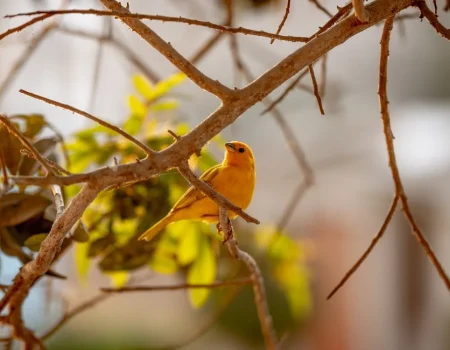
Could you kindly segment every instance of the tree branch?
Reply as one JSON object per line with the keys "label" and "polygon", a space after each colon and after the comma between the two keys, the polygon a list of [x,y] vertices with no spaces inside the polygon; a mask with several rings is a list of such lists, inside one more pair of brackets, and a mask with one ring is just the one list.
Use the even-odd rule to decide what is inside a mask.
{"label": "tree branch", "polygon": [[[205,75],[200,71],[169,44],[162,39],[152,30],[140,20],[136,18],[124,17],[120,17],[121,21],[128,25],[131,29],[137,33],[153,47],[163,55],[175,66],[201,88],[213,94],[223,101],[228,99],[234,95],[234,91],[223,85],[217,81],[215,81]],[[122,7],[120,3],[114,0],[101,0],[103,5],[113,11],[129,14],[128,9]]]}
{"label": "tree branch", "polygon": [[[287,0],[285,11],[283,18],[281,22],[278,27],[276,34],[278,35],[281,31],[288,17],[290,11],[290,7],[291,1],[289,0]],[[270,43],[271,44],[273,44],[275,40],[275,38],[273,38]]]}
{"label": "tree branch", "polygon": [[228,217],[227,209],[219,206],[219,213],[220,227],[224,234],[224,241],[232,257],[245,263],[246,266],[249,271],[251,280],[252,280],[256,306],[261,327],[267,349],[277,349],[277,339],[273,325],[272,319],[267,302],[264,285],[264,279],[257,263],[252,256],[238,247],[238,243],[234,237],[233,231],[233,227]]}
{"label": "tree branch", "polygon": [[391,171],[395,187],[395,194],[399,197],[405,217],[409,223],[413,234],[416,238],[419,244],[421,245],[443,281],[450,291],[450,280],[441,265],[430,245],[417,225],[409,207],[407,197],[404,190],[396,160],[388,106],[387,87],[387,67],[389,52],[389,47],[390,35],[393,25],[394,15],[386,20],[381,40],[380,66],[379,79],[379,89],[378,93],[385,138]]}
{"label": "tree branch", "polygon": [[318,85],[317,82],[312,65],[309,65],[308,67],[311,78],[313,85],[314,90],[314,94],[316,98],[321,114],[324,115],[325,113],[323,107],[321,98]]}
{"label": "tree branch", "polygon": [[101,288],[101,292],[113,293],[136,292],[162,291],[172,291],[186,289],[208,288],[211,289],[224,287],[231,286],[237,286],[244,285],[252,283],[252,280],[249,278],[242,278],[234,280],[226,281],[220,281],[209,284],[187,284],[189,283],[174,285],[150,286],[135,286],[118,288]]}
{"label": "tree branch", "polygon": [[373,238],[371,243],[366,250],[353,266],[347,272],[342,279],[327,297],[327,301],[339,290],[356,271],[360,266],[364,262],[378,242],[383,236],[387,228],[388,227],[397,207],[399,196],[395,195],[392,202],[389,210],[380,229],[374,238]]}
{"label": "tree branch", "polygon": [[449,40],[450,40],[450,29],[448,29],[441,24],[437,17],[429,8],[426,4],[425,1],[417,1],[415,4],[419,9],[421,13],[421,18],[425,17],[437,32],[443,37]]}
{"label": "tree branch", "polygon": [[35,148],[16,128],[9,120],[6,116],[0,114],[0,122],[6,127],[8,131],[16,137],[32,155],[44,168],[47,172],[47,174],[54,174],[55,170],[49,165],[45,158],[40,155],[40,154]]}
{"label": "tree branch", "polygon": [[51,99],[29,92],[22,89],[18,92],[20,92],[28,96],[45,102],[52,105],[68,110],[81,115],[96,122],[101,125],[110,129],[116,132],[136,145],[147,155],[150,156],[154,155],[155,152],[147,146],[132,136],[121,129],[88,113],[78,109],[66,104],[61,103]]}
{"label": "tree branch", "polygon": [[27,27],[53,16],[59,15],[76,14],[83,14],[101,16],[110,16],[122,18],[126,18],[180,23],[204,27],[224,32],[235,34],[241,34],[268,38],[282,41],[295,42],[306,42],[310,39],[306,37],[281,35],[268,32],[239,27],[231,27],[226,25],[222,25],[204,21],[180,17],[174,17],[158,15],[152,15],[115,11],[102,11],[90,9],[85,10],[74,9],[70,10],[37,11],[4,16],[7,18],[12,18],[22,16],[31,16],[41,14],[45,14],[17,27],[12,29],[0,35],[0,40],[9,35],[22,30]]}

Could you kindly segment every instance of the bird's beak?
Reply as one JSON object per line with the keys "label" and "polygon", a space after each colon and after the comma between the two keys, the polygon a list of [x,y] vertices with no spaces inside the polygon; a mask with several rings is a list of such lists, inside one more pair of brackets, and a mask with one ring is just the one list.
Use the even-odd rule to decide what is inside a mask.
{"label": "bird's beak", "polygon": [[225,143],[225,146],[229,149],[233,151],[235,151],[235,147],[233,143]]}

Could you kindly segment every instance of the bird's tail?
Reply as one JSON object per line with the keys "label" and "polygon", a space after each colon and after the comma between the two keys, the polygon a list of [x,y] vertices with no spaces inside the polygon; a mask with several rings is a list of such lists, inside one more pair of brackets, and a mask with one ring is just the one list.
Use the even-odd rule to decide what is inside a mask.
{"label": "bird's tail", "polygon": [[142,240],[149,241],[152,239],[172,221],[172,215],[169,214],[163,218],[146,231],[138,238],[138,240]]}

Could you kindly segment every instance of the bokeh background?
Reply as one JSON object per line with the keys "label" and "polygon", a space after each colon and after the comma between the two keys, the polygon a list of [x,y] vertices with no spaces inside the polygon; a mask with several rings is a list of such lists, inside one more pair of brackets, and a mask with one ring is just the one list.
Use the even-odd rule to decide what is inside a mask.
{"label": "bokeh background", "polygon": [[[363,32],[335,49],[328,55],[326,89],[323,100],[326,115],[320,115],[314,95],[295,90],[278,106],[303,148],[315,174],[315,182],[298,204],[286,227],[288,236],[307,242],[312,312],[307,318],[293,325],[285,335],[283,349],[379,349],[450,350],[450,301],[448,291],[411,233],[399,209],[384,237],[367,260],[342,290],[328,302],[326,296],[367,246],[383,221],[393,194],[393,185],[388,166],[377,95],[381,24]],[[413,211],[446,271],[450,272],[450,138],[450,47],[415,10],[409,9],[415,17],[395,24],[391,42],[388,89],[393,129],[399,166]],[[98,42],[53,31],[41,43],[0,98],[0,111],[6,114],[43,113],[65,136],[91,124],[81,117],[18,94],[21,88],[73,105],[114,123],[119,123],[127,113],[126,96],[133,91],[131,76],[141,72],[115,49],[105,45],[99,71],[98,86],[94,95],[95,61]],[[115,296],[71,320],[52,340],[50,348],[101,349],[160,348],[183,342],[200,329],[211,316],[208,310],[191,308],[184,291]],[[256,157],[258,180],[254,199],[248,211],[266,225],[276,225],[284,213],[292,194],[304,177],[271,114],[260,116],[264,106],[258,103],[221,134],[225,140],[241,140],[252,146]],[[42,332],[59,319],[64,309],[64,299],[74,306],[98,293],[98,287],[110,284],[110,280],[95,269],[90,270],[87,283],[81,284],[75,271],[73,255],[69,253],[58,265],[58,270],[70,277],[66,282],[41,282],[26,302],[25,317],[29,326]],[[225,315],[218,323],[185,349],[256,349],[264,346],[244,334],[246,317],[255,311],[250,298],[233,304],[232,314]],[[219,0],[132,0],[130,6],[133,12],[187,17],[223,23],[226,9]],[[297,48],[298,44],[277,41],[271,46],[268,39],[238,35],[241,54],[254,75],[258,76]],[[275,1],[263,6],[251,6],[252,1],[236,0],[235,25],[274,32],[284,13],[284,1]],[[171,117],[196,125],[217,107],[218,100],[186,81],[175,91],[181,107]],[[213,33],[210,29],[172,23],[150,22],[151,28],[187,57],[192,56]],[[203,72],[229,86],[242,86],[244,80],[234,68],[226,34],[197,66]],[[113,21],[113,35],[127,46],[162,78],[175,73],[174,67],[119,21]],[[292,1],[291,11],[282,34],[309,36],[328,18],[309,1]],[[0,42],[0,85],[4,81],[16,60],[45,25],[41,23]],[[107,19],[92,16],[72,15],[57,19],[63,26],[101,34],[107,26]],[[0,1],[0,15],[61,7],[61,1]],[[20,265],[13,258],[2,257],[1,283],[9,283]],[[151,285],[183,282],[179,276],[151,275]],[[72,0],[72,8],[102,8],[96,1]],[[19,19],[1,19],[1,32],[24,21]],[[340,2],[322,0],[322,4],[333,13]],[[440,12],[440,21],[450,26],[450,13]],[[150,274],[147,270],[138,273],[142,278]],[[276,97],[283,91],[282,87],[271,95]],[[316,75],[321,76],[320,65],[316,65]],[[222,152],[213,150],[218,161]],[[302,82],[312,86],[307,76]]]}

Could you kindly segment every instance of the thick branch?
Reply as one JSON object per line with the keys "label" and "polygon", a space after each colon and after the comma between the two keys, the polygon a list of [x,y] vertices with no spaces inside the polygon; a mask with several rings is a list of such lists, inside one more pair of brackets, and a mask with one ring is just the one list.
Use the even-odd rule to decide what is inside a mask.
{"label": "thick branch", "polygon": [[389,51],[390,34],[393,26],[394,18],[393,16],[387,19],[384,27],[381,42],[380,64],[379,83],[379,100],[381,111],[381,115],[389,160],[389,166],[390,166],[395,187],[396,196],[399,196],[404,215],[409,223],[413,234],[416,238],[418,242],[423,248],[442,279],[450,291],[450,280],[441,265],[430,245],[417,225],[409,207],[408,201],[403,186],[397,164],[395,153],[388,106],[387,87],[387,67]]}
{"label": "thick branch", "polygon": [[[168,43],[161,38],[140,20],[136,18],[124,17],[120,17],[121,21],[128,25],[131,29],[137,33],[153,47],[163,55],[181,71],[185,73],[189,78],[201,88],[213,94],[222,100],[226,100],[235,93],[230,89],[218,82],[213,80],[201,72]],[[122,7],[120,3],[114,0],[101,0],[103,5],[113,11],[129,14],[128,9]]]}
{"label": "thick branch", "polygon": [[264,279],[257,263],[252,256],[238,247],[238,243],[234,237],[233,232],[233,227],[227,215],[227,211],[224,207],[219,207],[219,212],[220,226],[224,234],[224,240],[231,256],[244,262],[250,274],[250,277],[253,283],[253,287],[255,298],[255,302],[262,331],[265,341],[267,349],[277,349],[277,339],[273,325],[272,319],[267,302],[264,285]]}

